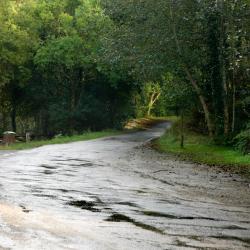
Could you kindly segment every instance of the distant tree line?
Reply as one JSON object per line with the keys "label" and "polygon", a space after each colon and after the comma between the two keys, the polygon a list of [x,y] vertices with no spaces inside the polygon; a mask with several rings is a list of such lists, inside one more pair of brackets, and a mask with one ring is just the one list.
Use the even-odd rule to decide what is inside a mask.
{"label": "distant tree line", "polygon": [[0,2],[0,96],[1,100],[0,107],[0,131],[9,129],[22,133],[26,130],[31,130],[36,134],[48,136],[57,133],[70,134],[88,129],[97,130],[112,127],[119,127],[129,117],[134,115],[132,101],[133,86],[131,85],[132,79],[125,74],[119,76],[108,72],[101,65],[101,57],[102,41],[111,31],[111,21],[97,1],[87,0],[27,0],[21,1],[8,0]]}
{"label": "distant tree line", "polygon": [[117,0],[21,0],[6,0],[0,2],[0,130],[10,129],[21,131],[30,129],[39,134],[47,135],[60,132],[68,134],[88,129],[96,130],[111,127],[120,127],[128,118],[149,115],[166,115],[171,113],[184,114],[189,120],[191,126],[215,139],[230,140],[242,131],[250,137],[250,62],[249,58],[250,14],[250,0],[166,0],[133,0],[129,1]]}

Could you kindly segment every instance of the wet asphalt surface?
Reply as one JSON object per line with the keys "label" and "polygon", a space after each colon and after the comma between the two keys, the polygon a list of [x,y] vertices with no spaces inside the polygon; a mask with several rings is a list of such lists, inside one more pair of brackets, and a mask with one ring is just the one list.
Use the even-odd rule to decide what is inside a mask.
{"label": "wet asphalt surface", "polygon": [[49,249],[53,250],[62,249],[98,249],[102,250],[127,249],[250,249],[250,190],[249,181],[239,176],[224,172],[218,168],[198,165],[179,161],[170,156],[156,152],[147,145],[148,141],[161,135],[169,124],[165,123],[157,126],[150,130],[89,141],[58,145],[50,145],[30,150],[15,152],[5,152],[0,155],[0,249]]}

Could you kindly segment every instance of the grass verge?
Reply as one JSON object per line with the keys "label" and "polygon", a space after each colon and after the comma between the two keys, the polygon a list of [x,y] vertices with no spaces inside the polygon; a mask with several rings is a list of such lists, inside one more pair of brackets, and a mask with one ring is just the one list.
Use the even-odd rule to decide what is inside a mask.
{"label": "grass verge", "polygon": [[224,146],[215,145],[207,136],[203,136],[186,130],[185,133],[185,141],[183,150],[180,146],[180,137],[178,131],[178,126],[174,125],[171,129],[166,132],[162,137],[155,141],[153,146],[160,151],[165,152],[173,153],[181,159],[212,166],[219,166],[223,167],[223,169],[246,175],[250,178],[250,155],[244,155],[230,147]]}
{"label": "grass verge", "polygon": [[20,150],[29,149],[42,146],[45,145],[56,144],[60,144],[72,142],[89,140],[103,137],[116,135],[121,134],[121,131],[115,130],[104,130],[106,131],[94,132],[86,132],[80,135],[67,136],[63,136],[55,138],[50,140],[46,140],[32,141],[28,143],[24,143],[18,142],[14,144],[7,146],[0,146],[0,150]]}

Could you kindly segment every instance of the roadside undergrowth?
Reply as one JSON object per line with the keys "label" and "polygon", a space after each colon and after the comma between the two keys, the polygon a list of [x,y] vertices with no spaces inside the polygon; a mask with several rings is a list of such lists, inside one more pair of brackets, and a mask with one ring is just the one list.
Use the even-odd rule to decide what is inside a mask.
{"label": "roadside undergrowth", "polygon": [[161,137],[153,142],[153,147],[158,150],[162,152],[166,152],[171,153],[175,155],[182,160],[192,161],[192,162],[209,165],[210,166],[221,166],[224,170],[228,171],[229,170],[250,177],[250,155],[244,155],[241,153],[228,146],[224,146],[216,145],[208,136],[204,136],[191,131],[185,127],[184,138],[184,148],[180,148],[180,141],[179,122],[175,122],[171,128]]}
{"label": "roadside undergrowth", "polygon": [[73,142],[89,140],[94,139],[121,134],[122,132],[123,131],[113,130],[104,130],[106,131],[92,132],[85,132],[82,134],[70,136],[62,136],[58,137],[48,140],[36,140],[28,142],[29,143],[23,142],[18,142],[14,144],[7,146],[0,146],[0,150],[20,150],[29,149],[42,146],[45,145],[56,144],[60,144]]}

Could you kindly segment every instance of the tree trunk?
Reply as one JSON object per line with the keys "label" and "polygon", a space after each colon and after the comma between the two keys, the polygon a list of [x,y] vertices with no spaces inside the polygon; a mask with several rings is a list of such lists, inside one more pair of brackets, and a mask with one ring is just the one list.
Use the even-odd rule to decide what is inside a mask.
{"label": "tree trunk", "polygon": [[226,80],[226,75],[224,63],[224,59],[222,55],[221,58],[221,64],[222,78],[223,92],[222,96],[223,100],[224,118],[224,135],[227,136],[228,136],[230,127],[229,123],[230,121],[229,109],[228,104],[228,88]]}
{"label": "tree trunk", "polygon": [[233,82],[233,96],[232,111],[232,123],[231,130],[233,134],[235,130],[235,114],[236,98],[236,87],[234,81]]}
{"label": "tree trunk", "polygon": [[150,104],[148,105],[147,116],[150,117],[151,115],[152,105]]}
{"label": "tree trunk", "polygon": [[224,108],[224,135],[227,136],[228,136],[230,127],[229,122],[230,122],[229,113],[229,109],[227,99],[226,89],[224,89],[225,94],[224,94],[223,98]]}
{"label": "tree trunk", "polygon": [[151,111],[155,103],[159,98],[161,93],[153,92],[152,94],[148,105],[147,116],[150,116],[151,115]]}
{"label": "tree trunk", "polygon": [[224,55],[225,48],[224,43],[225,36],[224,17],[224,2],[221,0],[219,2],[220,18],[220,32],[219,37],[220,55],[219,53],[220,63],[221,72],[222,82],[222,86],[223,92],[222,96],[223,100],[224,120],[224,134],[226,137],[229,133],[229,124],[230,120],[229,116],[228,97],[228,90],[226,73]]}
{"label": "tree trunk", "polygon": [[210,114],[208,107],[208,106],[203,95],[202,96],[201,90],[197,83],[193,78],[191,74],[187,68],[185,67],[184,67],[188,78],[192,85],[196,93],[197,94],[203,109],[205,116],[206,123],[208,128],[209,136],[212,137],[213,137],[214,133],[214,125],[211,119]]}
{"label": "tree trunk", "polygon": [[180,145],[183,150],[184,147],[184,119],[183,108],[181,111],[181,141]]}
{"label": "tree trunk", "polygon": [[50,133],[49,128],[49,114],[47,110],[43,109],[41,112],[41,125],[42,135],[48,137]]}
{"label": "tree trunk", "polygon": [[68,80],[70,81],[69,84],[70,87],[69,92],[70,90],[69,97],[69,113],[70,111],[69,118],[69,128],[70,134],[73,134],[74,126],[74,117],[73,115],[75,110],[76,98],[75,99],[76,93],[76,89],[75,82],[73,77],[73,73],[72,73],[68,75],[72,77]]}
{"label": "tree trunk", "polygon": [[[196,81],[193,79],[192,75],[189,70],[186,64],[181,59],[183,66],[184,72],[186,73],[187,77],[188,78],[196,93],[197,94],[203,109],[205,116],[205,118],[209,134],[210,137],[213,137],[214,133],[214,126],[210,116],[210,114],[207,103],[206,102],[204,96],[203,96],[200,88]],[[176,47],[179,57],[182,58],[182,53],[181,49],[177,35],[176,30],[172,8],[172,3],[174,2],[170,2],[170,6],[169,4],[170,10],[170,15],[172,19],[173,31]]]}
{"label": "tree trunk", "polygon": [[151,114],[151,112],[153,105],[153,97],[154,93],[153,93],[150,98],[150,100],[148,104],[147,114],[148,118]]}
{"label": "tree trunk", "polygon": [[11,113],[11,119],[12,129],[15,133],[16,131],[16,109],[15,105],[13,105]]}

